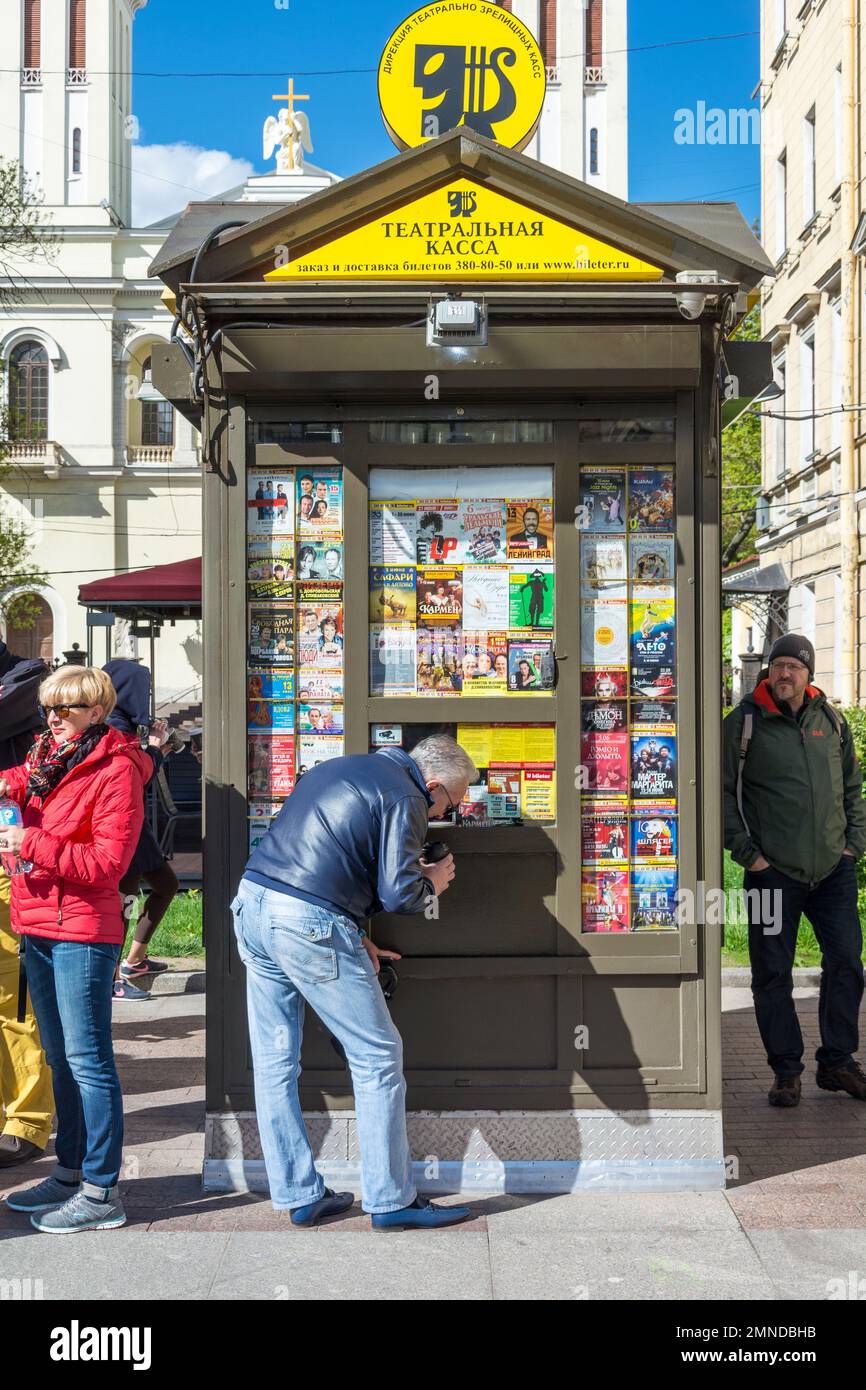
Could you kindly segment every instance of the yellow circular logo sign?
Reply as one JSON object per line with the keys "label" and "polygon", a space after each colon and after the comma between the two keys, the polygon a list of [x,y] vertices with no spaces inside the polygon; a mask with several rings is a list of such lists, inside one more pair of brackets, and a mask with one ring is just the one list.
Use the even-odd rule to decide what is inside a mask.
{"label": "yellow circular logo sign", "polygon": [[540,118],[546,87],[546,73],[542,54],[531,31],[506,9],[487,0],[438,0],[417,10],[397,27],[384,49],[378,72],[379,100],[383,118],[392,139],[400,149],[412,148],[462,125],[509,148],[521,150],[529,143]]}

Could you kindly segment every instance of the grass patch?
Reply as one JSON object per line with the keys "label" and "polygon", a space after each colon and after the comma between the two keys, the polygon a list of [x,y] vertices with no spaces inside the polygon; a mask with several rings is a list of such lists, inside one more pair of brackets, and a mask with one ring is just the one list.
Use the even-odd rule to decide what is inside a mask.
{"label": "grass patch", "polygon": [[[177,893],[153,938],[149,947],[155,957],[191,957],[205,955],[202,939],[202,894],[200,890],[188,890]],[[135,926],[144,897],[143,893],[131,916],[124,954],[131,944]]]}
{"label": "grass patch", "polygon": [[[748,941],[748,929],[745,922],[730,921],[725,925],[725,944],[722,950],[722,966],[749,966]],[[821,952],[812,927],[805,917],[801,917],[795,954],[794,966],[811,967],[820,966]],[[724,851],[724,886],[726,893],[743,888],[743,869],[732,861],[729,851]],[[861,889],[858,895],[858,902],[861,925],[866,924],[866,893]],[[861,957],[866,960],[866,948]]]}

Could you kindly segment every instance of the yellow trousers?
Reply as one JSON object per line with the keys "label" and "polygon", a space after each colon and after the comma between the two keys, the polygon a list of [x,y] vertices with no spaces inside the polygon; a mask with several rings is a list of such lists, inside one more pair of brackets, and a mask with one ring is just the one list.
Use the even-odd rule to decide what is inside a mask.
{"label": "yellow trousers", "polygon": [[18,938],[10,928],[10,881],[0,866],[0,1105],[5,1113],[2,1133],[19,1137],[45,1149],[50,1136],[54,1105],[51,1075],[42,1047],[37,1024],[29,998],[24,1023],[17,1023],[18,993],[19,989]]}

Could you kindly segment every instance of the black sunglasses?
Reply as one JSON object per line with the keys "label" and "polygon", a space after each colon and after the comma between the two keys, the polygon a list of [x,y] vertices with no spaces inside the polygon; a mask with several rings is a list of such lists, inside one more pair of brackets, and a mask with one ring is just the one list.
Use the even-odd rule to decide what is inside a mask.
{"label": "black sunglasses", "polygon": [[63,720],[68,719],[71,710],[79,709],[86,710],[94,707],[83,703],[67,704],[53,706],[39,705],[40,715],[47,720],[48,716],[53,713]]}

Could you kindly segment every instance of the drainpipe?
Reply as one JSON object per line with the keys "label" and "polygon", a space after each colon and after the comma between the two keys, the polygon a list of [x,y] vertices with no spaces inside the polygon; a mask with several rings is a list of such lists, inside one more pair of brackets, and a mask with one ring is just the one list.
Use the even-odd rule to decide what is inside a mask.
{"label": "drainpipe", "polygon": [[842,415],[840,462],[841,477],[839,510],[841,591],[841,613],[838,618],[842,625],[841,668],[837,673],[837,685],[841,705],[854,705],[858,699],[856,661],[858,617],[859,545],[855,500],[855,431],[856,414],[850,407],[856,402],[856,334],[857,308],[855,255],[850,249],[856,231],[857,211],[857,110],[856,93],[858,18],[858,0],[843,0],[842,33],[842,156],[841,215],[842,401],[848,408]]}

